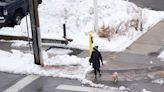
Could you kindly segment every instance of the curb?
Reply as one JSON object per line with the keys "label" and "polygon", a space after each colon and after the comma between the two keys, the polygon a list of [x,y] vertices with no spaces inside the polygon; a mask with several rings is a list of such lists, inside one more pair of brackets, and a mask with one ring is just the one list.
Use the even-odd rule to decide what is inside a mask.
{"label": "curb", "polygon": [[[7,40],[19,40],[28,41],[32,41],[32,38],[31,37],[29,38],[25,36],[16,36],[4,35],[0,35],[0,39]],[[64,39],[50,39],[42,38],[42,42],[45,43],[57,43],[66,44],[67,46],[68,42],[71,42],[67,39],[62,38]]]}

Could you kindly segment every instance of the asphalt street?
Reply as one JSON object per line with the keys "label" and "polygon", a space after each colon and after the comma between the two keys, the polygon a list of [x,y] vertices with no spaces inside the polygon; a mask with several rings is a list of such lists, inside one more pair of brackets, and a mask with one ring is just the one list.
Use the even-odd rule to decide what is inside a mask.
{"label": "asphalt street", "polygon": [[60,90],[56,89],[57,86],[63,84],[68,85],[72,85],[81,86],[81,83],[80,82],[76,80],[66,79],[60,78],[46,77],[41,77],[39,78],[31,83],[31,84],[20,90],[19,92],[74,92],[72,91],[64,90]]}
{"label": "asphalt street", "polygon": [[13,85],[21,79],[27,75],[13,74],[8,73],[0,72],[0,92],[2,92],[7,89],[11,86]]}

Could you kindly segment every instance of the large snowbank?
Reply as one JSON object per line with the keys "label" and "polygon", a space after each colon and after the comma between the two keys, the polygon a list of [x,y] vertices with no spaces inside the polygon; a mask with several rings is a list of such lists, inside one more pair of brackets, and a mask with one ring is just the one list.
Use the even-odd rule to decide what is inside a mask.
{"label": "large snowbank", "polygon": [[[41,30],[41,37],[43,38],[62,39],[63,33],[62,25],[66,22],[67,33],[67,37],[71,38],[74,40],[68,46],[85,49],[89,48],[88,44],[89,40],[89,31],[93,31],[94,15],[93,0],[44,0],[42,4],[42,5],[39,6],[39,11]],[[100,39],[96,33],[93,33],[94,43],[100,45],[100,50],[107,51],[122,51],[126,49],[129,45],[133,43],[133,41],[137,39],[151,27],[159,21],[164,18],[164,14],[163,12],[159,12],[146,9],[142,9],[131,3],[127,1],[119,0],[98,0],[98,15],[99,27],[101,27],[104,23],[104,25],[113,27],[113,28],[117,29],[120,24],[124,24],[121,27],[122,31],[125,27],[124,23],[125,23],[130,20],[135,19],[137,18],[142,20],[143,24],[143,30],[142,32],[138,31],[135,31],[133,27],[128,29],[126,33],[123,35],[115,35],[110,42],[106,39]],[[20,26],[16,26],[13,28],[4,28],[0,29],[0,34],[9,35],[27,36],[26,23],[26,19],[24,18]],[[28,17],[28,23],[29,21],[29,15]]]}

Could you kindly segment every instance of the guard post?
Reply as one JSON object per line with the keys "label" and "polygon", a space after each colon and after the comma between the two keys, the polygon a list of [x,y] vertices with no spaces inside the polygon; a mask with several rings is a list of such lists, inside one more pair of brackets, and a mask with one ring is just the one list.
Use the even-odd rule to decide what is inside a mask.
{"label": "guard post", "polygon": [[63,24],[63,38],[66,38],[66,24]]}
{"label": "guard post", "polygon": [[93,41],[92,31],[91,33],[90,31],[89,38],[89,44],[90,50],[90,54],[89,54],[90,56],[90,58],[93,50],[93,45],[92,47]]}

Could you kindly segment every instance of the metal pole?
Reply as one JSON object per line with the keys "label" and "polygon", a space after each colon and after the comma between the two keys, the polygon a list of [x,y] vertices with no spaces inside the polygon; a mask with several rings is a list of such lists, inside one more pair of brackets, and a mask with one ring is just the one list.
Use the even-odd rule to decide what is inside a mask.
{"label": "metal pole", "polygon": [[[31,47],[32,48],[30,44],[30,40],[29,35],[30,37],[29,32],[29,28],[27,16],[28,14],[28,6],[26,6],[25,14],[26,16],[26,25],[28,37],[28,42],[30,49],[30,52],[32,50]],[[27,1],[26,3],[28,3]]]}
{"label": "metal pole", "polygon": [[29,0],[30,15],[32,34],[33,47],[34,55],[35,64],[39,65],[43,65],[43,61],[42,52],[41,45],[40,30],[39,24],[38,9],[38,1],[36,0]]}
{"label": "metal pole", "polygon": [[97,32],[98,30],[98,19],[97,6],[97,0],[94,0],[94,31]]}
{"label": "metal pole", "polygon": [[[26,14],[26,23],[27,29],[28,39],[28,43],[31,51],[30,39],[29,36],[29,29],[27,16]],[[26,10],[26,12],[27,12],[27,11]]]}
{"label": "metal pole", "polygon": [[66,24],[63,24],[63,38],[66,38]]}
{"label": "metal pole", "polygon": [[35,11],[34,9],[35,14],[35,18],[37,29],[37,41],[38,39],[37,43],[38,42],[39,56],[40,60],[40,63],[43,67],[43,61],[42,48],[41,41],[40,28],[39,16],[38,11],[38,0],[34,0],[34,7]]}

